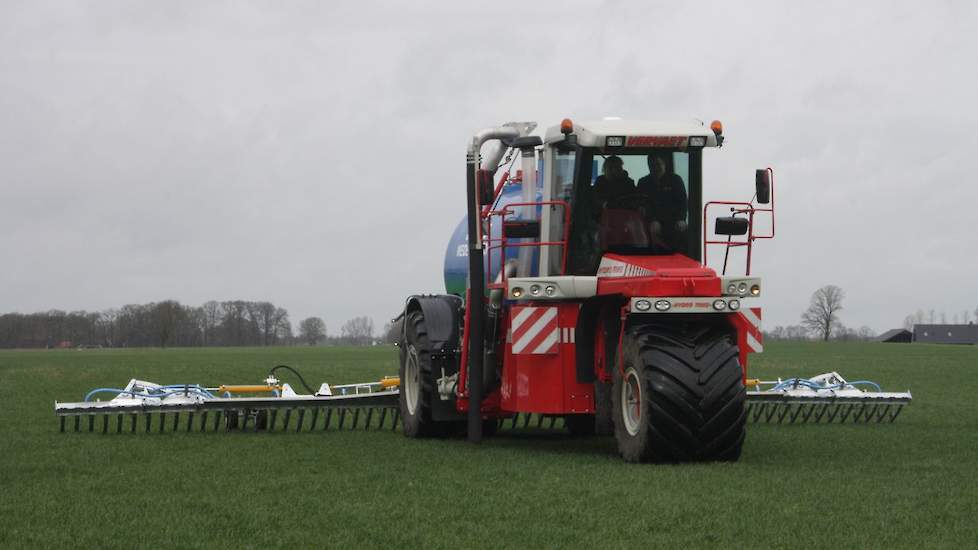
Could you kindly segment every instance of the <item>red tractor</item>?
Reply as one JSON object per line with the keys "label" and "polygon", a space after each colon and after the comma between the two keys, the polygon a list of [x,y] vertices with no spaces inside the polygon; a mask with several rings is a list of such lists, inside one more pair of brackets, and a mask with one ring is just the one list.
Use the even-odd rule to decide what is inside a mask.
{"label": "red tractor", "polygon": [[[848,381],[835,371],[804,379],[753,380],[745,377],[748,353],[761,351],[760,310],[746,305],[761,294],[761,282],[750,274],[753,243],[774,236],[773,174],[770,169],[757,170],[755,195],[750,202],[703,202],[702,150],[724,143],[721,124],[630,122],[615,119],[576,125],[567,119],[541,137],[531,135],[536,123],[511,123],[477,133],[469,147],[467,161],[468,213],[446,251],[446,295],[411,296],[395,322],[400,332],[400,377],[360,384],[310,386],[292,366],[274,366],[260,385],[157,384],[134,378],[124,387],[92,389],[82,402],[55,402],[62,432],[72,417],[75,431],[94,431],[99,417],[102,430],[135,431],[140,417],[145,431],[238,429],[255,431],[402,428],[410,438],[462,432],[475,442],[499,428],[504,419],[561,422],[572,434],[614,434],[622,457],[629,461],[735,460],[740,456],[747,420],[778,423],[813,422],[891,423],[912,398],[911,394],[886,392],[870,380]],[[744,276],[726,276],[731,250],[744,251],[746,268]],[[720,275],[710,268],[705,253],[714,244],[725,249]],[[288,372],[306,393],[279,379],[279,371]],[[521,158],[523,170],[496,172]]]}
{"label": "red tractor", "polygon": [[[761,280],[750,276],[750,256],[754,240],[773,237],[772,170],[756,170],[756,194],[750,202],[703,202],[703,150],[724,144],[721,123],[606,120],[576,124],[567,118],[540,137],[530,134],[535,123],[512,123],[476,133],[467,151],[467,232],[464,243],[449,245],[449,255],[465,260],[464,286],[449,294],[410,296],[400,318],[400,412],[406,436],[419,437],[450,433],[467,425],[468,440],[477,442],[498,426],[499,421],[525,412],[561,418],[572,434],[614,433],[621,454],[627,462],[738,460],[744,439],[747,413],[746,370],[748,353],[761,351],[760,310],[747,305],[761,294]],[[744,247],[747,268],[744,276],[725,276],[728,255],[734,247]],[[707,266],[706,251],[711,244],[726,247],[722,274]],[[497,176],[505,155],[511,166],[519,154],[522,170]],[[768,217],[761,235],[754,227],[760,213]]]}

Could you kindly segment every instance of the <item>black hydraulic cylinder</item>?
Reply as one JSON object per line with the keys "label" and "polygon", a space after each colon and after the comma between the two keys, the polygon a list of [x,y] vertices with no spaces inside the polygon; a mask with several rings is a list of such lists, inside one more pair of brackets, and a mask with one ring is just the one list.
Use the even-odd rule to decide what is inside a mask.
{"label": "black hydraulic cylinder", "polygon": [[469,285],[469,303],[467,304],[469,319],[468,342],[468,372],[467,381],[469,393],[468,426],[468,441],[477,443],[482,440],[482,423],[481,406],[483,390],[484,317],[485,313],[484,305],[485,283],[482,242],[479,229],[480,217],[477,189],[476,167],[478,162],[478,151],[469,153],[466,166],[468,227]]}

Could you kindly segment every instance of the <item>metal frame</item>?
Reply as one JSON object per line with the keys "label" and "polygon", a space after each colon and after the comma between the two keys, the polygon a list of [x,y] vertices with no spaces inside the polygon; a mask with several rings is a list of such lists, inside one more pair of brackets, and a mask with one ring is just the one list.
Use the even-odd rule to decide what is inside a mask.
{"label": "metal frame", "polygon": [[[774,214],[775,202],[775,190],[773,169],[769,167],[765,169],[769,172],[771,184],[770,195],[770,206],[763,208],[754,207],[753,202],[723,201],[711,201],[706,203],[703,208],[703,265],[708,266],[708,251],[709,245],[726,245],[726,252],[728,256],[730,248],[747,246],[747,250],[745,276],[751,276],[752,249],[754,241],[760,239],[773,239],[775,235],[775,218]],[[747,214],[749,223],[747,241],[717,240],[709,240],[708,225],[709,218],[708,213],[711,206],[729,206],[731,211],[734,215],[741,214]],[[754,222],[755,214],[760,212],[768,212],[771,216],[771,233],[766,235],[754,235]],[[722,274],[726,276],[726,254]]]}

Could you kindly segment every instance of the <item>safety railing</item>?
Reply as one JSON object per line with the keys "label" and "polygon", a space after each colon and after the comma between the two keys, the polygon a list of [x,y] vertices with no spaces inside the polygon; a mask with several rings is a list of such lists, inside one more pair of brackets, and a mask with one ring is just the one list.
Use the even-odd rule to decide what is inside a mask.
{"label": "safety railing", "polygon": [[[506,267],[507,249],[512,248],[535,247],[541,249],[545,247],[559,247],[561,258],[561,264],[560,275],[566,273],[567,255],[570,226],[570,206],[566,201],[558,200],[546,201],[520,202],[507,204],[502,209],[488,211],[484,217],[488,225],[486,232],[487,238],[487,263],[492,266],[494,251],[499,255],[499,281],[487,280],[487,289],[505,289],[507,280]],[[506,217],[517,214],[517,208],[537,208],[558,207],[562,210],[563,224],[562,239],[558,241],[541,241],[538,232],[537,240],[528,242],[515,242],[506,236]],[[492,219],[497,216],[500,220],[499,238],[492,237]],[[492,278],[491,268],[486,275],[488,280]],[[533,238],[529,237],[518,237],[519,240]]]}
{"label": "safety railing", "polygon": [[[731,248],[746,247],[746,262],[745,275],[750,276],[751,270],[753,244],[755,240],[764,239],[773,239],[775,235],[775,218],[774,214],[775,200],[774,177],[772,168],[766,168],[770,175],[770,206],[762,207],[755,206],[752,202],[724,201],[712,201],[705,203],[703,211],[703,265],[708,265],[708,250],[711,245],[718,245],[725,246],[722,274],[726,274],[727,267]],[[709,212],[711,207],[719,207],[726,206],[734,217],[742,215],[747,217],[748,229],[745,240],[734,240],[731,235],[725,240],[710,240],[709,235]],[[758,234],[754,232],[756,215],[760,213],[770,213],[771,224],[769,233]]]}

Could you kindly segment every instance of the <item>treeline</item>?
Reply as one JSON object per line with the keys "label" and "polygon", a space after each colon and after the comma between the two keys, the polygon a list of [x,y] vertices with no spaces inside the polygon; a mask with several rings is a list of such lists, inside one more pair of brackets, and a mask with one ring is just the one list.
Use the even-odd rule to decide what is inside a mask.
{"label": "treeline", "polygon": [[265,301],[210,301],[198,307],[184,305],[173,300],[138,305],[134,304],[96,312],[78,311],[68,312],[57,310],[29,314],[11,313],[0,315],[0,348],[137,347],[250,346],[301,345],[371,345],[387,341],[388,326],[382,338],[375,338],[373,321],[367,317],[356,317],[343,324],[337,337],[329,335],[324,321],[318,317],[309,317],[299,322],[297,334],[293,334],[293,327],[287,310]]}
{"label": "treeline", "polygon": [[[955,313],[949,317],[944,311],[938,312],[931,308],[928,313],[919,309],[914,313],[906,316],[904,320],[903,328],[912,331],[914,326],[918,324],[966,324],[973,323],[972,314],[967,310],[963,310],[959,313]],[[978,307],[976,307],[973,313],[975,320],[978,320]]]}
{"label": "treeline", "polygon": [[0,315],[0,348],[41,348],[86,346],[105,347],[198,346],[265,346],[292,343],[293,337],[288,311],[269,302],[245,301],[210,301],[198,307],[183,305],[176,301],[169,300],[146,304],[133,304],[96,312],[79,311],[67,312],[57,310],[28,314],[11,313]]}
{"label": "treeline", "polygon": [[[795,341],[820,340],[824,339],[821,333],[802,325],[790,325],[786,326],[777,326],[772,329],[763,332],[765,341]],[[866,325],[857,329],[851,328],[838,324],[831,329],[828,340],[835,341],[870,341],[875,339],[877,335],[875,331]]]}

